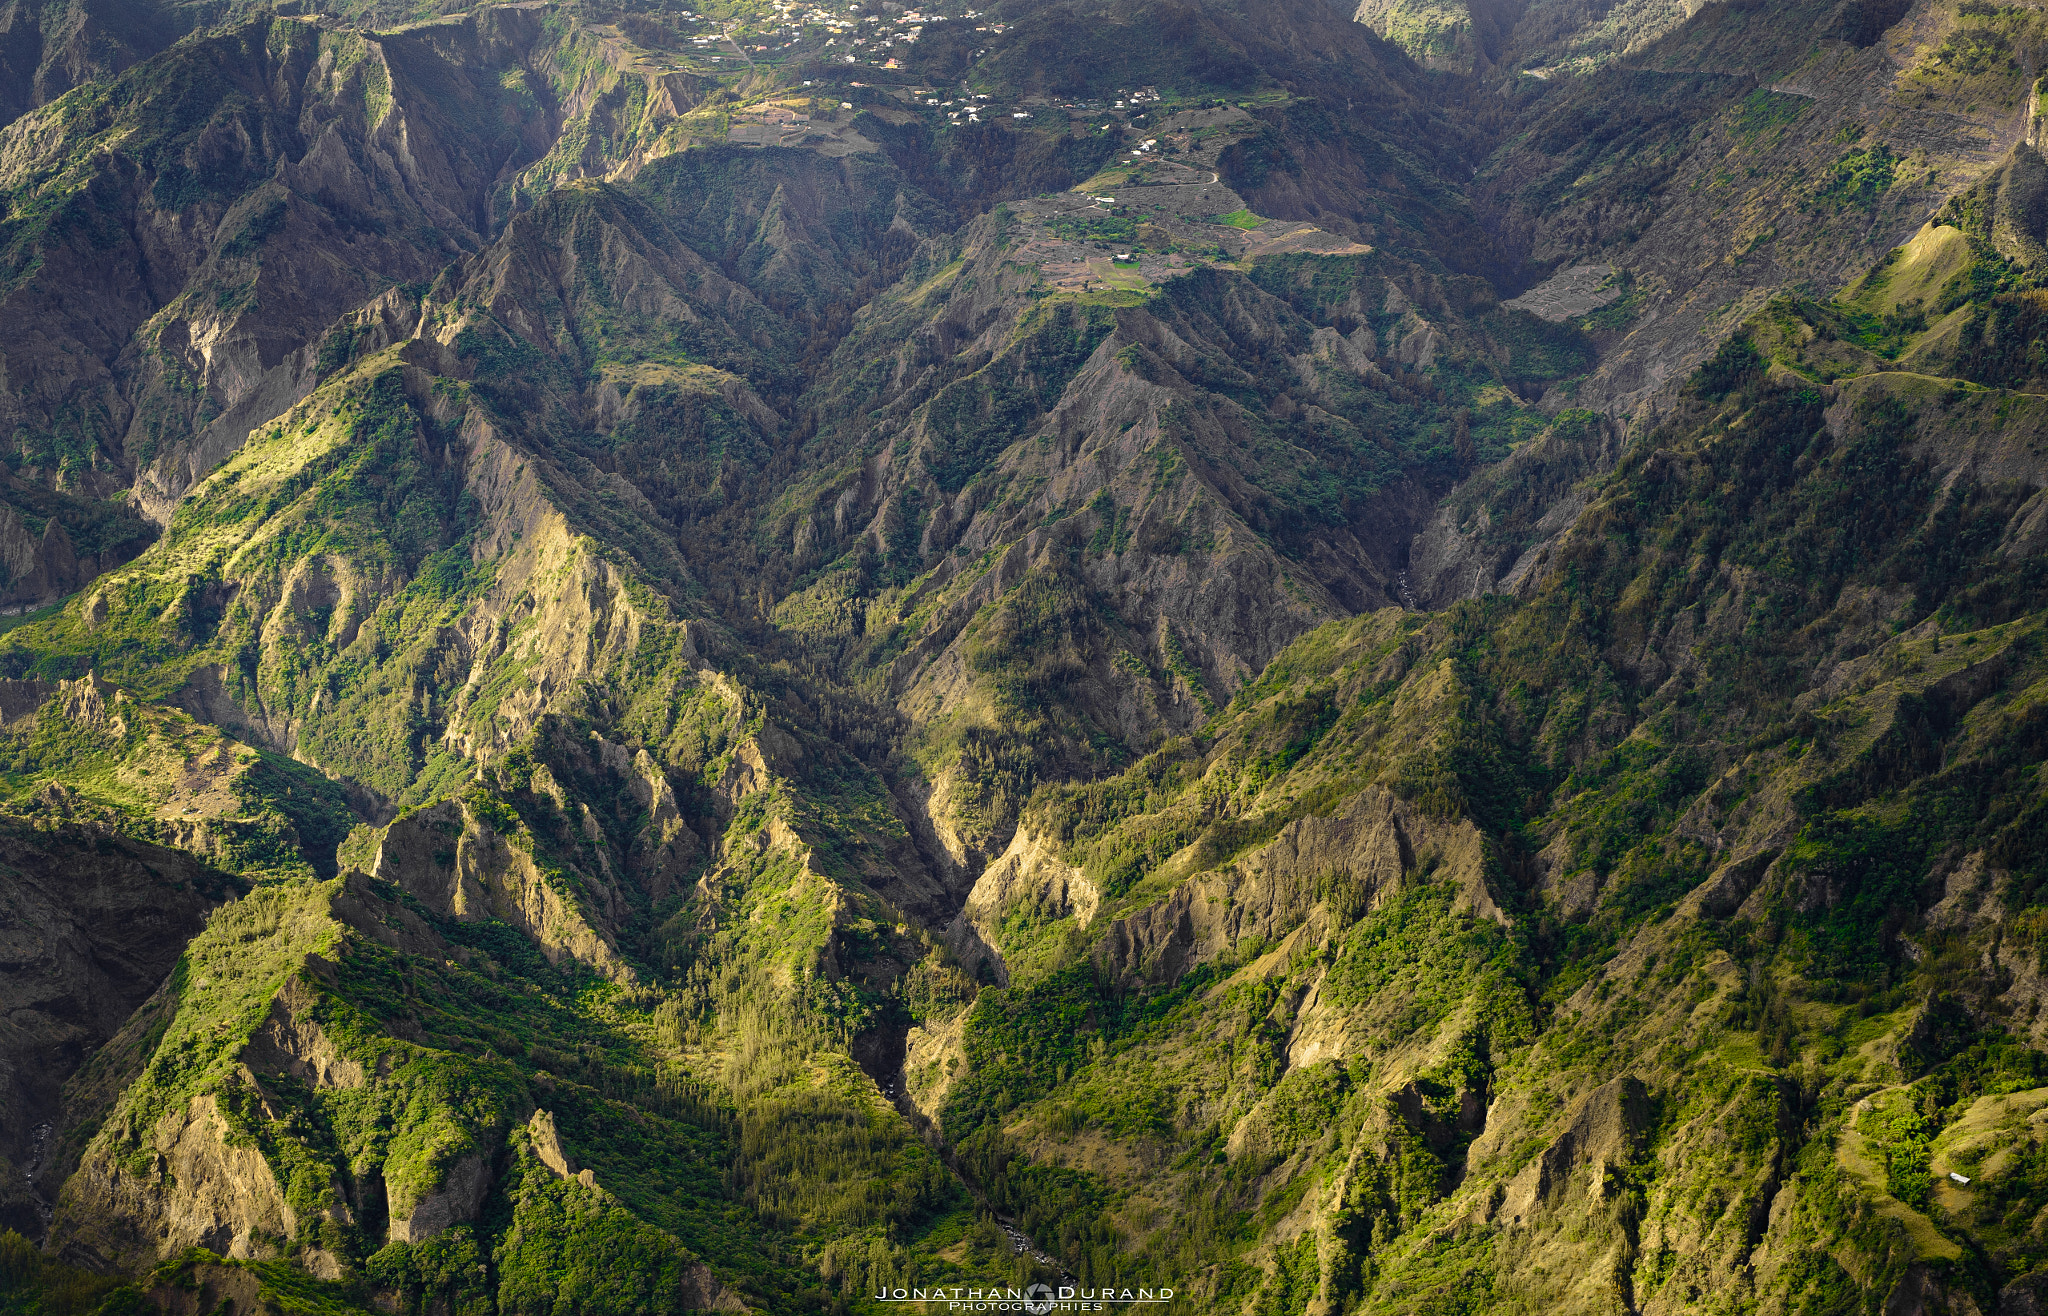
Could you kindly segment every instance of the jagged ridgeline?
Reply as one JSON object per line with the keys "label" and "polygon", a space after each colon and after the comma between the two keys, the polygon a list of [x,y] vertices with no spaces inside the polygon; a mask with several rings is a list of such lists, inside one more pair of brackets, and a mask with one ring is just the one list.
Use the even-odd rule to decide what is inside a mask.
{"label": "jagged ridgeline", "polygon": [[[0,1310],[46,1314],[880,1312],[879,1291],[1056,1283],[1173,1291],[1172,1310],[1263,1315],[1516,1312],[2029,1313],[2048,1297],[2048,795],[2047,167],[2032,142],[2048,25],[1994,6],[1577,6],[1093,7],[1065,0],[932,24],[891,63],[683,49],[695,13],[503,5],[453,15],[162,9],[96,42],[114,10],[47,11],[0,144],[3,191],[0,709]],[[1990,131],[1951,150],[1916,132],[1940,115]],[[1668,111],[1627,132],[1573,128],[1656,102]],[[1894,115],[1858,91],[1886,59]],[[1701,266],[1702,232],[1741,253]]]}

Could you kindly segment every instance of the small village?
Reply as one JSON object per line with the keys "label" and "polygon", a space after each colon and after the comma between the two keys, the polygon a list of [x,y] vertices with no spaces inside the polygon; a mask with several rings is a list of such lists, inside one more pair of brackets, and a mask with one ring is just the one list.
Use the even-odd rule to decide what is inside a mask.
{"label": "small village", "polygon": [[798,147],[837,156],[877,148],[859,129],[864,115],[898,127],[923,119],[935,129],[1001,119],[1016,130],[1065,132],[1076,137],[1107,130],[1120,134],[1119,148],[1102,170],[1066,191],[1011,202],[1007,211],[1016,226],[1012,261],[1037,267],[1049,292],[1074,295],[1136,294],[1206,266],[1242,264],[1256,257],[1294,252],[1361,255],[1371,248],[1303,222],[1260,218],[1221,178],[1217,157],[1256,126],[1252,114],[1236,106],[1174,110],[1142,129],[1129,121],[1161,97],[1155,89],[1135,90],[1107,105],[1098,102],[1036,103],[1019,109],[991,108],[989,96],[960,93],[948,98],[928,86],[881,89],[852,82],[851,91],[877,97],[861,104],[808,94],[808,88],[731,111],[725,141],[742,145]]}
{"label": "small village", "polygon": [[1136,84],[1090,98],[1006,95],[1000,83],[977,84],[973,73],[950,87],[913,79],[912,48],[942,24],[959,23],[996,41],[1006,29],[971,7],[907,8],[890,0],[860,0],[842,8],[781,2],[720,17],[698,10],[657,11],[616,28],[623,53],[651,74],[690,73],[715,78],[730,91],[682,117],[681,128],[694,143],[803,149],[834,157],[879,150],[877,124],[896,130],[921,122],[933,134],[982,131],[1049,133],[1077,139],[1108,136],[1115,145],[1099,172],[1063,192],[1012,202],[1015,262],[1037,267],[1049,294],[1097,297],[1131,296],[1210,265],[1241,265],[1258,256],[1297,252],[1360,255],[1371,248],[1305,223],[1256,216],[1222,178],[1217,160],[1225,149],[1257,129],[1254,109],[1286,98],[1276,94],[1255,102],[1183,97],[1170,88]]}
{"label": "small village", "polygon": [[664,6],[633,13],[619,20],[619,30],[650,53],[665,70],[720,74],[753,72],[804,60],[823,60],[840,65],[899,68],[900,60],[932,28],[945,23],[971,25],[972,31],[998,37],[1007,30],[1005,24],[980,22],[984,15],[970,7],[908,9],[892,0],[869,0],[836,8],[777,0],[765,5],[722,7],[718,12]]}
{"label": "small village", "polygon": [[[1183,110],[1167,116],[1145,138],[1136,135],[1105,169],[1068,192],[1013,202],[1009,208],[1020,229],[1012,260],[1037,267],[1048,291],[1069,294],[1140,294],[1161,283],[1207,266],[1240,264],[1258,256],[1305,250],[1330,255],[1363,254],[1371,248],[1305,223],[1262,218],[1249,212],[1242,198],[1221,180],[1216,157],[1253,128],[1254,120],[1244,109],[1232,108]],[[1067,108],[1076,125],[1084,123],[1085,106]]]}

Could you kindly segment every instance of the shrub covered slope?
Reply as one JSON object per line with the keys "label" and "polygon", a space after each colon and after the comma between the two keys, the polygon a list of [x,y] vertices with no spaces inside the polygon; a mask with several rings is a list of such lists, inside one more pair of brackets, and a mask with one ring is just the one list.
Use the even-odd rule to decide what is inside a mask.
{"label": "shrub covered slope", "polygon": [[878,85],[808,55],[729,74],[681,47],[677,16],[505,5],[373,33],[375,13],[222,15],[151,58],[116,52],[0,131],[8,439],[0,531],[10,625],[0,636],[0,870],[9,934],[0,1306],[20,1312],[871,1312],[882,1288],[1058,1282],[1174,1289],[1177,1311],[2029,1312],[2048,1290],[2048,856],[2047,167],[2031,140],[2036,18],[1986,5],[1640,7],[1606,20],[1562,6],[1371,5],[1372,28],[1309,4],[1092,10],[1061,0],[928,29]]}

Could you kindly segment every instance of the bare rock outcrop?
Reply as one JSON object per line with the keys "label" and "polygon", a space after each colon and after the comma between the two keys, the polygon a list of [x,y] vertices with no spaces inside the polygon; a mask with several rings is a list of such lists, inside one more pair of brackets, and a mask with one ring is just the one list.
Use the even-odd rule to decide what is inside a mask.
{"label": "bare rock outcrop", "polygon": [[439,915],[465,921],[499,918],[530,933],[551,962],[575,960],[621,982],[633,980],[633,972],[614,947],[602,904],[617,893],[592,889],[589,876],[541,867],[533,851],[531,838],[523,833],[505,834],[465,802],[445,801],[402,816],[387,829],[374,862],[373,875],[401,886]]}
{"label": "bare rock outcrop", "polygon": [[1072,917],[1083,930],[1091,924],[1102,902],[1101,892],[1080,869],[1061,860],[1054,846],[1021,825],[1014,833],[1007,850],[984,870],[970,891],[961,912],[947,928],[946,939],[957,960],[969,966],[987,962],[1000,982],[1007,982],[1007,970],[1002,961],[1001,923],[1006,910],[1021,901],[1035,906],[1043,917]]}
{"label": "bare rock outcrop", "polygon": [[[184,853],[70,827],[35,832],[0,827],[0,1226],[41,1237],[63,1172],[60,1149],[62,1087],[86,1059],[107,1044],[170,972],[186,942],[203,928],[209,909],[238,892],[240,885]],[[36,683],[10,683],[0,694],[0,711],[11,689]]]}
{"label": "bare rock outcrop", "polygon": [[[1625,1166],[1636,1158],[1651,1122],[1647,1093],[1641,1081],[1625,1074],[1602,1085],[1583,1098],[1558,1135],[1505,1185],[1493,1218],[1510,1223],[1527,1223],[1542,1209],[1553,1204],[1576,1185],[1598,1196],[1604,1194],[1606,1170]],[[1497,1149],[1476,1142],[1471,1153],[1475,1165],[1483,1163],[1481,1158]],[[1584,1167],[1592,1168],[1583,1185],[1575,1184],[1575,1176]]]}
{"label": "bare rock outcrop", "polygon": [[560,1179],[577,1181],[588,1187],[597,1187],[594,1171],[588,1168],[579,1168],[563,1146],[556,1125],[554,1114],[546,1110],[536,1110],[529,1121],[527,1129],[532,1148],[542,1163]]}
{"label": "bare rock outcrop", "polygon": [[1425,850],[1439,859],[1437,878],[1456,884],[1462,909],[1504,923],[1509,922],[1487,886],[1485,842],[1471,822],[1440,823],[1422,816],[1381,786],[1354,795],[1343,810],[1329,817],[1306,817],[1287,824],[1272,842],[1221,868],[1195,876],[1158,903],[1113,922],[1096,948],[1096,963],[1110,975],[1156,983],[1169,982],[1246,938],[1275,939],[1319,917],[1326,894],[1336,893],[1355,910],[1369,909],[1395,890]]}
{"label": "bare rock outcrop", "polygon": [[413,1243],[433,1237],[448,1228],[474,1219],[493,1180],[490,1166],[480,1154],[460,1158],[444,1169],[439,1184],[412,1201],[397,1197],[391,1202],[390,1241]]}
{"label": "bare rock outcrop", "polygon": [[241,1053],[245,1064],[256,1074],[285,1074],[314,1088],[358,1088],[366,1082],[365,1066],[357,1059],[343,1055],[313,1015],[318,1003],[310,987],[295,977],[273,999],[267,1017]]}
{"label": "bare rock outcrop", "polygon": [[193,1096],[185,1106],[166,1111],[150,1134],[150,1149],[142,1166],[111,1156],[90,1156],[64,1186],[52,1245],[63,1256],[102,1268],[135,1270],[194,1246],[225,1256],[243,1258],[271,1256],[298,1230],[298,1221],[271,1166],[250,1140],[234,1135],[212,1092]]}

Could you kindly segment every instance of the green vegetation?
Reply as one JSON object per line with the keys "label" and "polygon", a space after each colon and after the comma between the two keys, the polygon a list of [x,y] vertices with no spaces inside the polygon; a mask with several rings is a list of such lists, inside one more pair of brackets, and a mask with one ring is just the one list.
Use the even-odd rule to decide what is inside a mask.
{"label": "green vegetation", "polygon": [[1645,298],[1642,290],[1636,286],[1632,274],[1623,270],[1611,286],[1619,286],[1621,295],[1600,308],[1578,318],[1579,325],[1591,334],[1617,333],[1626,330],[1636,319],[1644,308]]}
{"label": "green vegetation", "polygon": [[[1466,870],[1508,901],[1514,867],[1542,848],[1553,889],[1597,892],[1571,921],[1524,914],[1512,935],[1460,911],[1456,884],[1362,891],[1334,873],[1291,897],[1323,911],[1314,939],[1254,974],[1255,940],[1185,976],[1093,936],[1010,992],[982,992],[947,1110],[948,1129],[1006,1129],[1004,1173],[1061,1163],[1063,1139],[1164,1140],[1191,1200],[1211,1201],[1210,1169],[1285,1165],[1293,1197],[1221,1196],[1235,1210],[1145,1229],[1109,1195],[1100,1207],[1053,1178],[1016,1198],[1050,1218],[1106,1214],[1154,1257],[1216,1253],[1221,1238],[1254,1239],[1324,1180],[1299,1150],[1330,1125],[1375,1130],[1389,1177],[1359,1197],[1361,1294],[1398,1306],[1428,1262],[1398,1242],[1449,1188],[1464,1090],[1522,1091],[1537,1110],[1559,1075],[1602,1072],[1659,1028],[1660,995],[1709,1012],[1727,969],[1743,975],[1707,1033],[1636,1062],[1668,1077],[1665,1137],[1687,1146],[1685,1102],[1740,1120],[1732,1167],[1792,1146],[1775,1090],[1733,1075],[1808,1068],[1822,1089],[1848,1090],[1866,1070],[1857,1021],[1885,1016],[1904,1090],[1854,1117],[1885,1195],[1930,1218],[1934,1147],[1985,1094],[2038,1087],[2039,1057],[1928,993],[1965,962],[1967,937],[1917,967],[1899,951],[1939,854],[2023,854],[2033,826],[2022,782],[2043,751],[2032,729],[2043,670],[2024,602],[1994,604],[1991,582],[2009,580],[1990,533],[2017,506],[1986,489],[1939,494],[1913,436],[1974,404],[1967,395],[1873,387],[1857,393],[1841,430],[1821,426],[1818,391],[1766,379],[1764,343],[1789,342],[1761,326],[1727,344],[1694,378],[1682,413],[1626,451],[1531,598],[1462,604],[1408,631],[1344,623],[1305,640],[1202,731],[1101,784],[1041,789],[1022,817],[1096,884],[1111,912],[1140,910],[1198,873],[1227,874],[1292,821],[1328,813],[1370,781],[1386,783],[1422,817],[1474,820],[1498,848]],[[1721,862],[1682,830],[1686,818],[1740,818],[1760,806],[1796,821],[1789,841],[1752,862],[1776,875],[1754,902],[1768,930],[1732,929],[1680,907]],[[1875,585],[1895,592],[1900,612],[1834,699],[1798,707],[1810,623]],[[1389,1115],[1348,1114],[1352,1090],[1389,1092],[1388,1080],[1332,1070],[1287,1072],[1278,1051],[1313,980],[1320,1010],[1344,1010],[1351,1036],[1404,1074]],[[1675,625],[1734,605],[1733,576],[1713,563],[1755,572],[1738,636],[1698,643],[1683,702],[1633,692],[1609,664]],[[1873,319],[1837,321],[1837,338],[1904,355],[1917,331]],[[1928,692],[1985,662],[2006,674],[1965,710]],[[1152,1046],[1125,1021],[1134,1003],[1181,1013],[1176,1046]],[[1203,1120],[1269,1131],[1213,1158]],[[1005,945],[1056,946],[1043,917],[1002,930]],[[1625,710],[1627,731],[1583,745],[1600,709]],[[1297,1280],[1277,1253],[1260,1290],[1277,1303]],[[1362,1016],[1387,1007],[1387,1051],[1366,1044]],[[2025,865],[2009,868],[2011,899],[2034,900]],[[1823,1267],[1797,1281],[1817,1294],[1844,1282]],[[1847,300],[1872,305],[1888,286],[1874,278]],[[1191,1079],[1192,1063],[1214,1071],[1230,1096]],[[1194,901],[1227,902],[1239,875]],[[1902,1000],[1929,1000],[1917,1014],[1884,1016]],[[1110,1074],[1122,1105],[1094,1104]],[[1417,847],[1418,878],[1445,860]],[[1400,1061],[1396,1038],[1432,1039]],[[1903,288],[1921,256],[1894,261]],[[1749,730],[1720,732],[1737,708]],[[1166,974],[1141,986],[1115,974]],[[1923,1246],[1948,1250],[1936,1225]]]}
{"label": "green vegetation", "polygon": [[1928,1207],[1931,1189],[1929,1162],[1933,1121],[1916,1108],[1909,1092],[1903,1099],[1870,1110],[1863,1117],[1859,1129],[1880,1160],[1886,1189],[1901,1201],[1923,1211]]}
{"label": "green vegetation", "polygon": [[[137,311],[99,411],[21,425],[3,496],[32,542],[68,540],[107,570],[1,636],[0,805],[85,846],[119,833],[200,854],[235,890],[138,1012],[37,1044],[85,1060],[49,1121],[71,1179],[46,1254],[0,1233],[0,1314],[182,1311],[586,1316],[722,1308],[851,1316],[881,1287],[1077,1280],[1174,1286],[1187,1310],[1338,1314],[1614,1310],[1880,1311],[1912,1297],[2003,1311],[2048,1261],[2048,1056],[2033,1044],[2048,941],[2048,650],[2037,458],[2048,442],[2042,188],[2020,155],[1839,295],[1750,296],[1758,269],[1798,267],[1818,232],[1888,243],[1942,161],[1892,154],[1837,104],[1759,90],[1774,8],[1714,5],[1605,75],[1585,65],[1491,121],[1338,16],[1339,58],[1273,57],[1287,13],[1095,20],[1060,2],[972,28],[934,23],[828,147],[690,146],[790,88],[771,60],[720,81],[651,67],[685,30],[673,13],[492,12],[369,40],[275,17],[223,27],[34,112],[4,218],[9,287],[43,297],[50,268],[129,268],[125,234],[195,232],[190,285]],[[1361,244],[1228,262],[1184,249],[1107,279],[1031,265],[1044,240],[1162,246],[1134,212],[1043,221],[997,201],[1098,176],[1114,134],[935,127],[921,86],[1124,97],[1151,77],[1150,115],[1218,109],[1182,143],[1245,201]],[[1686,205],[1726,214],[1733,334],[1668,330],[1669,268],[1572,324],[1504,308],[1496,221],[1621,251]],[[228,396],[207,352],[264,324],[312,392],[260,424],[173,506],[160,536],[100,492],[189,460]],[[325,191],[272,148],[308,122],[356,161],[403,123],[433,215]],[[1971,1],[1898,92],[2014,83],[2040,20]],[[1599,357],[1650,326],[1704,362],[1650,399]],[[311,245],[355,309],[313,329],[285,323]],[[1439,65],[1466,58],[1469,24],[1402,28]],[[1696,140],[1724,152],[1683,207],[1663,200]],[[73,1271],[58,1256],[104,1256],[122,1277]],[[1766,158],[1816,141],[1797,172]]]}
{"label": "green vegetation", "polygon": [[1003,355],[989,367],[941,390],[928,405],[926,413],[939,445],[931,470],[941,489],[953,491],[962,487],[1051,407],[1070,379],[1109,332],[1115,320],[1104,308],[1074,303],[1056,303],[1029,317],[1017,330]]}
{"label": "green vegetation", "polygon": [[13,1229],[0,1231],[0,1311],[17,1316],[83,1316],[105,1308],[125,1287],[121,1277],[104,1275],[66,1265],[42,1254],[38,1247]]}
{"label": "green vegetation", "polygon": [[1065,240],[1089,242],[1105,242],[1128,247],[1136,240],[1138,221],[1132,218],[1110,214],[1055,222],[1049,227],[1055,235]]}
{"label": "green vegetation", "polygon": [[1755,138],[1767,133],[1780,132],[1805,114],[1812,104],[1811,98],[1780,93],[1761,88],[1752,92],[1737,104],[1736,132],[1744,138]]}
{"label": "green vegetation", "polygon": [[1882,142],[1865,148],[1850,149],[1837,159],[1821,181],[1812,204],[1817,207],[1873,209],[1895,181],[1899,161]]}

